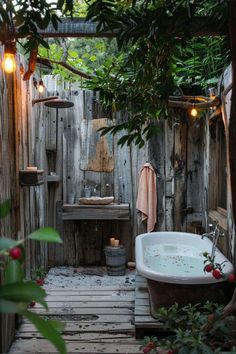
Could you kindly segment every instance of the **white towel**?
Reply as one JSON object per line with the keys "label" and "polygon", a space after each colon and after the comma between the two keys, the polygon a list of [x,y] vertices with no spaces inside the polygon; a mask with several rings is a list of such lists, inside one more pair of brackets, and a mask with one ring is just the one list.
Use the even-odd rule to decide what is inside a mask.
{"label": "white towel", "polygon": [[155,171],[150,163],[145,163],[140,171],[138,191],[136,207],[141,213],[142,221],[147,222],[147,232],[150,232],[154,230],[157,219],[157,201],[156,180],[156,176]]}

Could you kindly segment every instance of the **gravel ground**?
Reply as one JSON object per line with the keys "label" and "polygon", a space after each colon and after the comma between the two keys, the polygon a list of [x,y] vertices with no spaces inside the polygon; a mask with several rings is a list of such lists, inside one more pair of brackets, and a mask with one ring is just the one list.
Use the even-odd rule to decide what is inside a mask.
{"label": "gravel ground", "polygon": [[134,286],[135,282],[135,270],[131,269],[127,269],[125,275],[121,276],[111,276],[107,274],[106,267],[79,267],[79,268],[60,266],[62,267],[55,267],[50,269],[45,279],[44,289],[59,288],[78,288],[81,286],[89,286],[93,287],[118,285],[126,287]]}

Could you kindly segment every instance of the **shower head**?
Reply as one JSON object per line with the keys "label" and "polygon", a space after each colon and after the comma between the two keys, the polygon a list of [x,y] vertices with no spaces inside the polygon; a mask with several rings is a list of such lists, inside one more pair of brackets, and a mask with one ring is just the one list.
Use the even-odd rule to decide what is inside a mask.
{"label": "shower head", "polygon": [[74,106],[74,103],[71,101],[64,99],[57,98],[57,99],[47,101],[43,104],[45,104],[45,106],[52,108],[69,108]]}
{"label": "shower head", "polygon": [[61,98],[57,96],[50,96],[48,97],[37,99],[32,100],[33,105],[34,104],[39,103],[44,103],[47,107],[54,108],[69,108],[74,106],[74,103],[71,101],[66,100]]}

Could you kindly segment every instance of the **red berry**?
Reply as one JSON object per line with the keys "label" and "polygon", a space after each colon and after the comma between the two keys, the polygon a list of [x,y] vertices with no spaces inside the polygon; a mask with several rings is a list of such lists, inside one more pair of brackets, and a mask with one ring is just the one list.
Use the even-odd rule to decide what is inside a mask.
{"label": "red berry", "polygon": [[235,275],[233,273],[228,276],[228,281],[230,282],[234,282],[236,279]]}
{"label": "red berry", "polygon": [[38,285],[43,286],[44,284],[44,279],[42,278],[40,278],[36,280],[36,282]]}
{"label": "red berry", "polygon": [[174,351],[172,350],[168,350],[167,354],[174,354]]}
{"label": "red berry", "polygon": [[34,300],[30,302],[32,303],[29,304],[29,307],[33,308],[36,304],[36,302]]}
{"label": "red berry", "polygon": [[22,255],[22,251],[21,248],[17,247],[13,247],[15,248],[10,249],[9,254],[12,258],[12,259],[16,260],[20,259]]}
{"label": "red berry", "polygon": [[146,346],[150,349],[151,349],[155,348],[155,344],[151,341],[149,342],[148,342]]}
{"label": "red berry", "polygon": [[212,273],[213,277],[216,279],[220,279],[222,275],[220,270],[218,269],[214,269]]}
{"label": "red berry", "polygon": [[150,351],[152,349],[146,346],[143,348],[143,353],[146,354],[148,354]]}
{"label": "red berry", "polygon": [[208,322],[212,322],[216,319],[215,318],[214,314],[210,314],[209,316],[208,314],[207,320],[208,318]]}
{"label": "red berry", "polygon": [[204,269],[206,272],[211,272],[213,268],[212,265],[213,264],[207,264]]}

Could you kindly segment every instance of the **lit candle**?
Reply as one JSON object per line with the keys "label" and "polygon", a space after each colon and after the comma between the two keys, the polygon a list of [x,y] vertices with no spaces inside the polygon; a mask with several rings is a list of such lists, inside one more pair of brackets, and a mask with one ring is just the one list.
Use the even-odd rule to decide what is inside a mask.
{"label": "lit candle", "polygon": [[110,238],[110,246],[112,246],[113,248],[114,244],[115,238]]}
{"label": "lit candle", "polygon": [[26,170],[31,171],[37,171],[37,167],[33,166],[28,166],[27,165]]}
{"label": "lit candle", "polygon": [[114,247],[118,247],[119,245],[119,240],[114,240]]}

